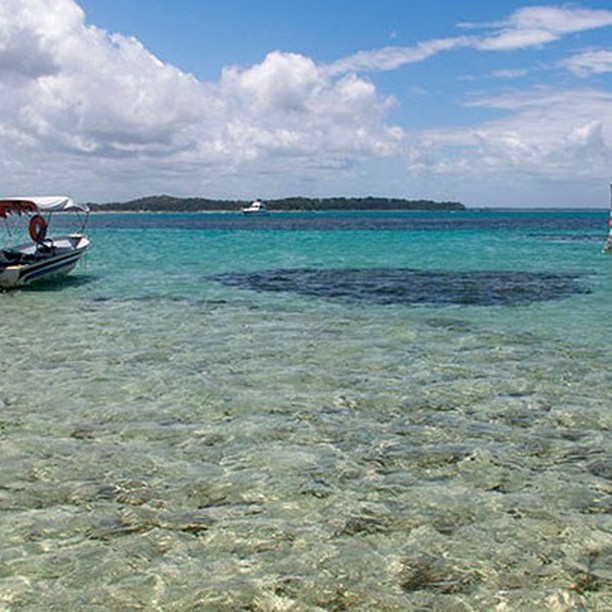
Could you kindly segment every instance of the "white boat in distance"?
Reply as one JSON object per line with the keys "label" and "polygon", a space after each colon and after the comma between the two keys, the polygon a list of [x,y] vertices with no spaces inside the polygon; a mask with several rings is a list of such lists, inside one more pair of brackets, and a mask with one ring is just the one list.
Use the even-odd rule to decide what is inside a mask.
{"label": "white boat in distance", "polygon": [[241,212],[246,215],[264,215],[268,214],[268,212],[266,204],[260,200],[255,200],[249,206],[241,208]]}
{"label": "white boat in distance", "polygon": [[[90,244],[89,240],[83,233],[89,210],[86,205],[77,204],[70,198],[63,196],[51,197],[28,197],[0,198],[0,218],[4,219],[9,236],[15,228],[10,228],[9,217],[26,215],[29,219],[28,229],[31,242],[0,248],[0,289],[19,287],[43,280],[55,279],[69,274],[73,269]],[[80,221],[80,232],[51,237],[47,235],[48,225],[53,214],[60,212],[76,212]],[[85,213],[84,219],[80,213]]]}

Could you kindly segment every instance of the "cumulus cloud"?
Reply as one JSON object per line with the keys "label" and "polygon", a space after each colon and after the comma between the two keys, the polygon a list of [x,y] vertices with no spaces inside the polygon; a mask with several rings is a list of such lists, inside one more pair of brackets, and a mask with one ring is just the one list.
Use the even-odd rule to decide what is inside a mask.
{"label": "cumulus cloud", "polygon": [[[483,177],[487,174],[515,174],[532,175],[537,174],[560,181],[573,180],[581,176],[594,178],[604,176],[609,172],[609,163],[612,153],[612,94],[589,89],[562,91],[550,89],[538,89],[473,100],[472,104],[479,107],[504,111],[509,114],[499,119],[468,128],[440,130],[427,130],[415,135],[409,163],[414,171],[471,175]],[[427,157],[419,154],[427,149]]]}
{"label": "cumulus cloud", "polygon": [[[13,78],[0,81],[0,127],[20,132],[21,140],[34,147],[76,154],[119,157],[141,151],[152,153],[179,149],[187,145],[186,124],[195,121],[209,96],[205,88],[192,77],[164,64],[145,50],[137,40],[116,35],[111,36],[96,28],[84,26],[84,12],[71,0],[4,0],[0,12],[0,30],[3,34],[0,46],[0,67]],[[22,59],[17,62],[11,60],[16,54]]]}
{"label": "cumulus cloud", "polygon": [[47,155],[47,175],[57,177],[58,166],[64,168],[61,177],[87,170],[130,177],[130,168],[142,178],[148,174],[153,180],[160,175],[195,173],[201,185],[214,175],[238,173],[245,164],[270,171],[270,158],[320,169],[346,166],[363,157],[397,153],[402,130],[385,125],[384,116],[394,100],[380,96],[371,82],[353,75],[333,77],[308,58],[294,53],[270,52],[261,63],[247,68],[226,67],[218,83],[205,83],[153,56],[137,39],[110,33],[86,24],[83,10],[72,0],[4,0],[0,6],[0,133],[11,137],[12,149],[0,151],[0,162],[13,178],[26,173],[26,165]]}
{"label": "cumulus cloud", "polygon": [[[326,192],[322,184],[353,185],[360,164],[379,159],[408,160],[403,185],[420,173],[451,176],[519,171],[559,176],[573,172],[572,163],[584,173],[601,173],[610,154],[611,96],[590,89],[568,92],[535,90],[479,99],[471,104],[499,113],[498,119],[470,127],[410,132],[388,121],[398,101],[382,94],[364,73],[395,69],[407,63],[422,62],[440,53],[469,48],[482,51],[504,51],[548,43],[567,34],[612,24],[612,12],[562,7],[530,7],[517,10],[506,20],[488,24],[463,24],[466,35],[423,41],[411,47],[393,47],[359,52],[325,66],[302,54],[272,51],[252,66],[226,66],[217,82],[204,82],[155,56],[133,37],[110,33],[88,24],[76,0],[2,0],[0,7],[0,133],[5,144],[0,151],[4,191],[68,192],[78,198],[103,200],[163,192],[229,197],[249,197],[254,192],[283,195],[309,185],[318,193]],[[581,77],[612,70],[609,52],[592,51],[571,57],[564,65]],[[510,77],[521,73],[507,71],[497,75]],[[415,92],[422,84],[408,84]]]}
{"label": "cumulus cloud", "polygon": [[317,156],[320,164],[327,156],[338,157],[344,151],[352,156],[383,154],[397,152],[397,129],[384,127],[385,111],[394,104],[392,99],[382,100],[372,84],[351,74],[337,79],[330,79],[308,58],[294,54],[274,52],[268,55],[262,63],[245,70],[227,68],[222,75],[220,87],[223,97],[233,105],[232,126],[236,131],[241,124],[245,133],[249,133],[251,146],[261,145],[271,150],[276,149],[289,156]]}

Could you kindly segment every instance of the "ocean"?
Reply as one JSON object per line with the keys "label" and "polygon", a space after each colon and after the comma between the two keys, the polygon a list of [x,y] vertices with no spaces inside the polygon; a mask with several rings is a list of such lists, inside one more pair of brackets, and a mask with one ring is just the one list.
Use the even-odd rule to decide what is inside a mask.
{"label": "ocean", "polygon": [[276,213],[257,218],[228,213],[95,213],[89,218],[90,253],[66,281],[0,294],[0,443],[0,610],[248,610],[252,611],[367,610],[612,610],[612,324],[612,257],[602,254],[608,211],[469,210],[464,212]]}

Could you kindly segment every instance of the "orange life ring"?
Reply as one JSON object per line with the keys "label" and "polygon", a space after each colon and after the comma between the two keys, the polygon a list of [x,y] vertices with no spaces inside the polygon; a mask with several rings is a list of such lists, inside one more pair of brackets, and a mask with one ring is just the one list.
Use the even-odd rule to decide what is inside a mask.
{"label": "orange life ring", "polygon": [[37,243],[41,243],[45,239],[47,231],[47,224],[43,217],[37,214],[33,216],[30,220],[29,225],[29,234],[32,240]]}

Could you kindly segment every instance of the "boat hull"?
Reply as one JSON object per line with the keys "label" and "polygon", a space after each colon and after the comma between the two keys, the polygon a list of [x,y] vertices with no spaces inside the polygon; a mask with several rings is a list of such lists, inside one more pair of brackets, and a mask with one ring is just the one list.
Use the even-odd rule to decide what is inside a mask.
{"label": "boat hull", "polygon": [[75,267],[89,246],[89,240],[83,235],[73,235],[54,241],[54,245],[47,254],[40,254],[32,257],[31,261],[25,261],[5,264],[0,267],[0,288],[7,289],[26,286],[37,282],[54,280],[68,275]]}

